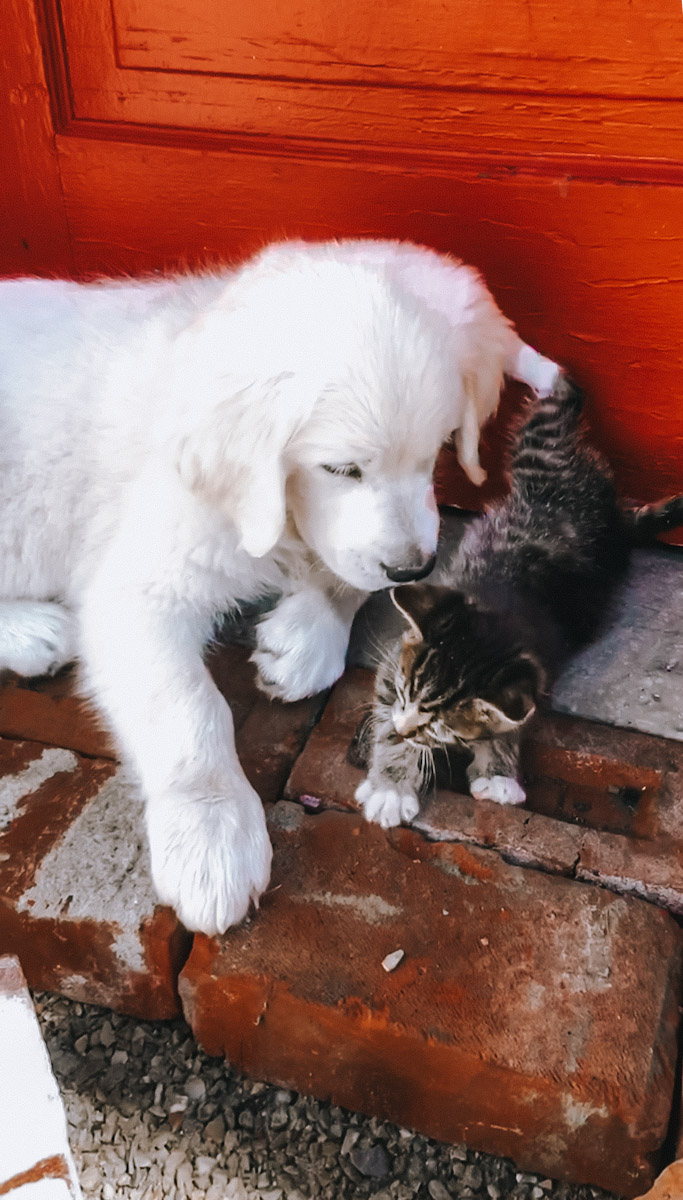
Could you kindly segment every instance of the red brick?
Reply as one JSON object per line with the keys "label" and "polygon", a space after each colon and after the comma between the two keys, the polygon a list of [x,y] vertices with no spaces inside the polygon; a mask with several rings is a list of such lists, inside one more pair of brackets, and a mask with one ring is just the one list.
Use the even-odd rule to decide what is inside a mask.
{"label": "red brick", "polygon": [[[112,757],[112,750],[91,716],[74,695],[69,676],[28,686],[11,685],[0,693],[0,728],[44,737],[47,742],[0,739],[0,949],[20,955],[30,984],[148,1018],[170,1017],[179,1013],[176,976],[189,950],[190,938],[171,910],[157,905],[151,884],[139,791]],[[325,700],[319,697],[288,706],[270,701],[257,690],[247,648],[231,646],[214,653],[209,660],[220,688],[229,698],[235,719],[237,748],[247,775],[266,803],[278,800],[294,760]],[[11,809],[3,818],[3,805]]]}
{"label": "red brick", "polygon": [[152,892],[139,793],[114,761],[85,758],[72,751],[31,742],[0,741],[0,949],[19,956],[31,987],[58,991],[75,999],[98,1003],[142,1017],[163,1018],[178,1014],[177,973],[189,950],[189,936],[169,909],[159,906]]}
{"label": "red brick", "polygon": [[[524,753],[524,770],[529,799],[523,808],[507,808],[442,789],[423,808],[414,825],[431,839],[461,841],[495,849],[513,862],[600,884],[621,893],[639,895],[679,915],[683,914],[683,744],[635,732],[620,730],[581,720],[552,715],[540,718],[529,732]],[[320,721],[295,765],[285,791],[293,799],[306,794],[320,797],[326,806],[355,809],[354,792],[365,773],[349,761],[349,748],[363,714],[372,705],[372,673],[358,669],[347,674],[335,688]],[[624,803],[621,789],[629,789],[635,804]]]}
{"label": "red brick", "polygon": [[0,735],[7,738],[19,738],[72,749],[81,753],[98,757],[115,757],[111,740],[87,705],[75,692],[73,676],[70,672],[53,679],[44,679],[27,681],[13,678],[0,687]]}
{"label": "red brick", "polygon": [[[110,737],[91,707],[77,693],[75,671],[67,671],[54,678],[25,680],[10,675],[0,689],[0,736],[30,740],[71,749],[91,756],[115,758],[116,754]],[[269,703],[256,687],[256,670],[249,661],[250,649],[237,645],[224,645],[213,648],[207,656],[207,664],[219,689],[230,704],[237,733],[255,706]]]}
{"label": "red brick", "polygon": [[[389,837],[354,814],[326,811],[313,816],[284,801],[270,815],[276,856],[272,884],[255,919],[218,940],[197,936],[179,982],[185,1015],[203,1046],[256,1077],[309,1092],[444,1139],[513,1157],[521,1167],[607,1187],[630,1196],[652,1183],[654,1158],[667,1132],[674,1085],[682,938],[672,918],[652,906],[602,889],[508,865],[496,854],[465,845],[428,843],[414,830],[398,829]],[[403,949],[402,963],[389,975],[380,966],[387,953]]]}

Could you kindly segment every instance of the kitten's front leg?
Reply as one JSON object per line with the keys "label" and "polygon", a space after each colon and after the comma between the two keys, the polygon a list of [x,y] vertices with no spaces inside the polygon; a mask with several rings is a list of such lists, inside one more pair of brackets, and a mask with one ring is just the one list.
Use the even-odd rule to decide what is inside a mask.
{"label": "kitten's front leg", "polygon": [[419,812],[419,797],[425,782],[424,773],[420,766],[420,751],[396,735],[391,718],[390,710],[376,708],[374,715],[374,737],[371,762],[368,776],[356,789],[355,798],[362,807],[366,818],[369,822],[378,823],[384,828],[389,828],[412,821]]}
{"label": "kitten's front leg", "polygon": [[500,804],[509,805],[522,805],[526,799],[526,793],[518,781],[519,767],[519,735],[514,733],[504,736],[472,742],[469,746],[473,753],[473,758],[466,771],[471,793],[475,799],[488,799]]}

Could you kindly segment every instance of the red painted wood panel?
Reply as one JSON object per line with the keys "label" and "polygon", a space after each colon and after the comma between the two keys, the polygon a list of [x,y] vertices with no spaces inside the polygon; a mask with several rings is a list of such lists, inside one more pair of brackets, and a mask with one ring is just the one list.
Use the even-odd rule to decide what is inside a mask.
{"label": "red painted wood panel", "polygon": [[[290,156],[227,155],[214,150],[136,145],[62,137],[57,139],[78,271],[150,269],[175,261],[196,262],[206,258],[240,258],[273,237],[402,236],[459,254],[482,269],[503,309],[516,320],[522,334],[543,352],[568,364],[591,391],[590,414],[597,436],[610,455],[625,493],[645,499],[683,488],[683,246],[682,193],[678,187],[625,185],[470,171],[441,173],[295,160]],[[458,490],[457,497],[476,504],[476,492]]]}
{"label": "red painted wood panel", "polygon": [[[395,0],[390,4],[321,4],[319,0],[251,0],[251,4],[209,0],[112,0],[112,27],[118,62],[125,68],[337,82],[502,91],[669,99],[683,96],[682,15],[672,4],[627,4],[622,0],[576,0],[571,4],[529,2],[525,0],[418,0]],[[63,8],[83,13],[82,0],[67,0]]]}
{"label": "red painted wood panel", "polygon": [[27,0],[3,0],[0,28],[0,271],[6,274],[39,272],[69,273],[73,268],[53,131],[53,114],[39,35],[40,15]]}
{"label": "red painted wood panel", "polygon": [[102,0],[60,0],[59,13],[64,25],[74,117],[84,120],[228,132],[251,137],[304,138],[385,148],[410,146],[443,154],[603,156],[653,160],[678,162],[680,143],[679,97],[683,96],[683,23],[669,0],[629,5],[620,0],[580,0],[562,7],[552,0],[396,0],[390,5],[368,5],[358,0],[327,7],[316,0],[256,0],[248,5],[227,4],[222,0]]}

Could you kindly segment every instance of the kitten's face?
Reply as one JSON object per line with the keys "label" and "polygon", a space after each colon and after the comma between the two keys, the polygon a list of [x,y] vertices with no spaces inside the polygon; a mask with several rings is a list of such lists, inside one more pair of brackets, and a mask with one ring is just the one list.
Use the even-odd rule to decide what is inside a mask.
{"label": "kitten's face", "polygon": [[433,747],[465,743],[510,732],[525,722],[533,712],[542,681],[539,664],[524,648],[509,641],[494,613],[484,612],[450,589],[426,585],[396,589],[391,596],[408,624],[392,680],[396,697],[391,712],[395,733],[414,744]]}

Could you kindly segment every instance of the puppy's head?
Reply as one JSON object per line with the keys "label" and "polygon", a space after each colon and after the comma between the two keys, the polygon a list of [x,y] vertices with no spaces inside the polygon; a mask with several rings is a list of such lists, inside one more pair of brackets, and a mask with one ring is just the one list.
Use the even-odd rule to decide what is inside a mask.
{"label": "puppy's head", "polygon": [[271,550],[283,532],[288,512],[302,538],[340,579],[361,590],[375,590],[423,576],[432,568],[439,527],[431,477],[438,449],[452,430],[459,429],[474,464],[480,420],[468,391],[468,374],[457,361],[452,328],[445,316],[397,285],[383,268],[335,259],[333,247],[320,257],[291,252],[283,266],[264,257],[239,284],[236,298],[203,321],[202,336],[222,337],[231,351],[225,376],[234,388],[182,442],[178,468],[184,481],[199,496],[234,520],[247,553],[257,557]]}

